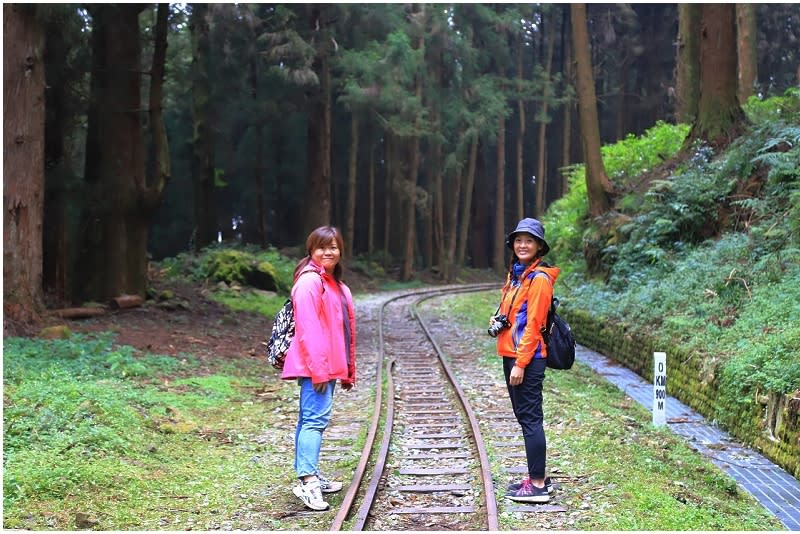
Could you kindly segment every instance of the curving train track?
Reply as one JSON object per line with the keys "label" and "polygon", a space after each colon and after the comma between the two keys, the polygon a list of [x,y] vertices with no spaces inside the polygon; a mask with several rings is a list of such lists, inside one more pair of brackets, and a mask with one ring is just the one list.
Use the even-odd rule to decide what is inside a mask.
{"label": "curving train track", "polygon": [[375,348],[375,402],[369,429],[356,471],[331,526],[330,530],[341,530],[346,520],[351,520],[350,530],[498,530],[497,502],[486,449],[477,418],[466,396],[425,321],[416,310],[417,304],[427,299],[455,293],[481,291],[498,288],[498,284],[477,284],[407,292],[387,299],[380,307],[377,315],[377,340]]}

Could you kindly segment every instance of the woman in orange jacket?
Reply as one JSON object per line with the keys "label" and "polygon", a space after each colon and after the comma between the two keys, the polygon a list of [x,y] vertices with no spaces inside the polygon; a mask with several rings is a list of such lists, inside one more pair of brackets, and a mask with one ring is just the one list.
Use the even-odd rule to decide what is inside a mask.
{"label": "woman in orange jacket", "polygon": [[497,353],[502,357],[505,379],[514,413],[522,429],[529,475],[520,483],[510,484],[506,496],[514,501],[541,503],[549,501],[552,488],[549,477],[545,477],[546,461],[546,440],[543,425],[542,392],[546,366],[547,348],[542,336],[553,294],[553,286],[560,272],[560,268],[548,266],[541,259],[550,249],[545,239],[543,225],[537,219],[523,218],[508,236],[506,244],[514,252],[498,310],[490,322],[489,334],[497,338]]}

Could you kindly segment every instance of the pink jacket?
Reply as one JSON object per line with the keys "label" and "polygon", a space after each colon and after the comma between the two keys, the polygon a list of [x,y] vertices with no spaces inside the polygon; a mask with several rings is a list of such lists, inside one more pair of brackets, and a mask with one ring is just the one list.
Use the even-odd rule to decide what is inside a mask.
{"label": "pink jacket", "polygon": [[[344,283],[338,284],[332,276],[327,274],[323,268],[312,261],[306,266],[305,271],[314,269],[318,274],[307,273],[299,275],[294,284],[291,294],[294,305],[296,328],[295,335],[287,352],[281,378],[286,379],[295,379],[299,377],[310,377],[313,383],[322,383],[337,379],[355,384],[355,344],[356,338],[354,306],[350,290]],[[344,320],[348,321],[350,334],[349,339],[345,339],[346,331],[344,327]],[[343,306],[343,299],[346,304],[346,312]]]}

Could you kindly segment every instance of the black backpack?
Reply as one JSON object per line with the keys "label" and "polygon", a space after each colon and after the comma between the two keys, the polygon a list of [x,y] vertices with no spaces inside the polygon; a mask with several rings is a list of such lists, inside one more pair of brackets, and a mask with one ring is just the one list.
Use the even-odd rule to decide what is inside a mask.
{"label": "black backpack", "polygon": [[[547,346],[547,366],[553,369],[564,370],[570,369],[574,363],[576,342],[570,326],[564,319],[560,317],[556,311],[559,305],[559,300],[553,296],[548,314],[546,325],[541,331],[544,341]],[[551,280],[548,274],[542,271],[537,271],[547,276],[548,280]]]}

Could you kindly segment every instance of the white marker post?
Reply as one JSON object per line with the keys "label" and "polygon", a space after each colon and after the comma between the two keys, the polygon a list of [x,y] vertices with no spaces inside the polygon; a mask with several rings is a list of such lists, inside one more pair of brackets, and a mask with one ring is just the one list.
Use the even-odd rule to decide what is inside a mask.
{"label": "white marker post", "polygon": [[653,408],[653,426],[666,426],[666,353],[662,352],[654,352],[654,385]]}

